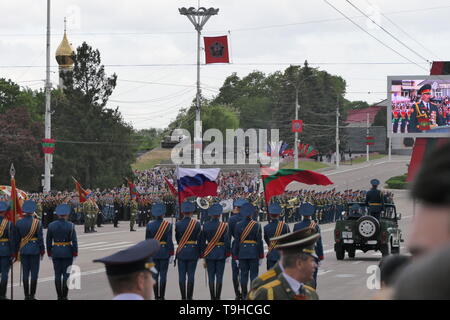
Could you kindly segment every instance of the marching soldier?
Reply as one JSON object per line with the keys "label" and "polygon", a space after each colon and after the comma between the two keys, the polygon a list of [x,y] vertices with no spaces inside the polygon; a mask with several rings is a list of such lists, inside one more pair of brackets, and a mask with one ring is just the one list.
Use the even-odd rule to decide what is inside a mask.
{"label": "marching soldier", "polygon": [[160,245],[160,249],[154,256],[155,265],[157,272],[155,276],[155,281],[154,292],[156,300],[165,300],[165,294],[167,279],[167,273],[169,264],[173,263],[174,255],[174,247],[172,239],[172,224],[163,219],[166,212],[166,206],[161,203],[156,203],[151,207],[152,215],[157,219],[148,223],[146,229],[146,239],[155,239],[159,241]]}
{"label": "marching soldier", "polygon": [[[240,209],[243,204],[248,203],[245,199],[238,199],[234,201],[232,215],[229,219],[229,225],[230,239],[234,238],[232,243],[232,247],[234,246],[234,242],[240,240],[235,238],[234,239],[235,233],[235,228],[238,222],[240,222],[242,218],[240,214]],[[239,269],[237,260],[232,259],[231,263],[232,271],[232,278],[235,294],[235,300],[241,300],[242,296],[240,291],[239,276]]]}
{"label": "marching soldier", "polygon": [[311,219],[311,217],[314,213],[315,209],[313,205],[307,203],[300,206],[299,210],[303,217],[302,221],[294,225],[293,232],[306,228],[312,228],[319,237],[315,243],[314,249],[316,254],[314,255],[316,264],[316,268],[314,272],[313,277],[314,283],[313,281],[312,286],[315,290],[317,286],[317,278],[318,268],[320,261],[324,260],[323,246],[320,234],[320,228],[317,222]]}
{"label": "marching soldier", "polygon": [[10,268],[13,263],[17,257],[15,254],[14,231],[14,227],[11,222],[8,221],[6,217],[6,212],[8,211],[9,207],[7,203],[1,200],[0,205],[0,271],[1,275],[0,288],[0,300],[7,300],[6,296],[8,281],[8,277]]}
{"label": "marching soldier", "polygon": [[[200,222],[192,218],[193,212],[195,211],[195,207],[193,203],[185,201],[181,206],[181,211],[183,214],[183,219],[177,222],[176,225],[175,235],[178,246],[176,252],[176,258],[178,262],[179,284],[182,300],[192,300],[195,280],[195,273],[200,253],[198,243],[201,231],[201,227]],[[187,292],[186,289],[186,274],[187,276]]]}
{"label": "marching soldier", "polygon": [[67,270],[73,264],[73,260],[78,256],[78,246],[75,226],[72,222],[67,221],[71,210],[70,206],[66,204],[61,204],[56,207],[55,212],[59,219],[51,223],[48,227],[46,239],[48,257],[53,261],[53,263],[55,274],[55,286],[58,300],[68,300],[68,293],[69,289],[67,284],[70,274]]}
{"label": "marching soldier", "polygon": [[136,231],[134,228],[135,223],[138,212],[138,204],[136,199],[136,195],[133,194],[132,197],[130,204],[130,231]]}
{"label": "marching soldier", "polygon": [[283,250],[282,262],[283,270],[273,281],[263,285],[249,295],[249,300],[318,300],[318,296],[315,289],[305,284],[312,281],[314,270],[316,266],[314,248],[314,243],[321,236],[309,228],[305,228],[292,233],[286,234],[272,240],[277,241],[277,248]]}
{"label": "marching soldier", "polygon": [[114,203],[113,220],[113,224],[114,228],[118,228],[119,216],[119,212],[121,208],[120,198],[117,194],[114,198]]}
{"label": "marching soldier", "polygon": [[[24,290],[25,300],[35,300],[35,295],[37,287],[37,283],[40,263],[45,253],[45,247],[43,237],[43,231],[41,222],[32,216],[36,210],[36,206],[35,202],[31,200],[27,200],[23,204],[22,210],[25,216],[16,223],[16,233],[15,237],[16,241],[16,252],[22,264],[23,270],[22,274]],[[31,282],[29,281],[31,273]]]}
{"label": "marching soldier", "polygon": [[240,213],[243,218],[243,220],[237,223],[235,231],[235,238],[233,250],[233,259],[238,261],[240,272],[240,282],[242,290],[242,297],[245,301],[247,297],[247,286],[250,278],[250,282],[258,276],[258,270],[264,256],[264,250],[262,240],[262,233],[260,224],[253,220],[252,217],[255,211],[255,207],[249,203],[246,203],[241,206]]}
{"label": "marching soldier", "polygon": [[270,241],[270,238],[277,237],[290,232],[289,227],[285,222],[278,220],[279,216],[281,212],[281,206],[277,203],[273,203],[269,206],[268,210],[270,217],[270,221],[264,228],[264,239],[268,247],[268,251],[266,256],[267,264],[267,270],[271,269],[276,263],[280,258],[279,252],[275,247],[276,242]]}
{"label": "marching soldier", "polygon": [[380,182],[378,179],[372,179],[370,182],[372,186],[372,189],[367,192],[366,196],[365,203],[368,208],[369,214],[379,220],[381,215],[381,213],[384,208],[384,199],[382,194],[380,190],[376,189]]}
{"label": "marching soldier", "polygon": [[208,208],[208,214],[212,217],[212,221],[205,222],[201,236],[200,244],[201,252],[201,256],[205,261],[208,275],[211,300],[220,300],[222,288],[224,270],[226,261],[228,261],[231,255],[230,238],[227,223],[219,221],[219,218],[223,211],[223,207],[217,203]]}

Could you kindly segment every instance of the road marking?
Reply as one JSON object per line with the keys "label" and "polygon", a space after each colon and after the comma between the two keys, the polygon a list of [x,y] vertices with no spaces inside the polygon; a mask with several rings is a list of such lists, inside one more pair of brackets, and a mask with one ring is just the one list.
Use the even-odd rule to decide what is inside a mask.
{"label": "road marking", "polygon": [[319,276],[335,271],[333,270],[323,270],[325,271],[320,271],[318,272],[318,276]]}
{"label": "road marking", "polygon": [[91,250],[102,248],[107,248],[119,246],[126,245],[130,245],[133,243],[132,242],[127,242],[129,241],[125,242],[119,242],[111,243],[96,245],[90,247],[84,248],[80,248],[83,249],[93,249]]}
{"label": "road marking", "polygon": [[335,275],[335,277],[340,278],[351,278],[356,276],[353,274],[337,274],[339,275]]}
{"label": "road marking", "polygon": [[96,245],[108,243],[109,242],[97,242],[93,243],[87,243],[83,245],[82,245],[77,246],[80,248],[84,248],[92,246],[96,246]]}
{"label": "road marking", "polygon": [[127,244],[123,245],[116,246],[104,248],[93,249],[93,251],[103,251],[107,250],[116,249],[125,248],[130,246],[130,244]]}
{"label": "road marking", "polygon": [[363,261],[354,261],[356,262],[352,262],[352,264],[356,264],[355,265],[360,263]]}

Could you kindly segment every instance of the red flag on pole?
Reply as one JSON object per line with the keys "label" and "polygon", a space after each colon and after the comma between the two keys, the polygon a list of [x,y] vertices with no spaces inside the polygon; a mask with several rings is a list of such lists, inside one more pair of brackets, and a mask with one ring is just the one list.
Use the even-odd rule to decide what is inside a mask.
{"label": "red flag on pole", "polygon": [[130,181],[132,180],[126,179],[127,182],[129,187],[130,193],[130,195],[131,197],[136,196],[136,198],[139,198],[140,197],[140,193],[138,192],[136,187],[133,182]]}
{"label": "red flag on pole", "polygon": [[218,37],[204,37],[205,55],[205,64],[218,63],[229,63],[228,43],[227,36],[220,36]]}
{"label": "red flag on pole", "polygon": [[292,132],[297,132],[301,133],[302,131],[303,125],[303,121],[301,120],[292,120]]}
{"label": "red flag on pole", "polygon": [[23,214],[17,190],[16,188],[14,176],[12,176],[11,179],[11,207],[8,213],[7,214],[7,219],[13,223],[14,224],[16,223],[17,219],[17,218],[21,218]]}
{"label": "red flag on pole", "polygon": [[86,202],[88,194],[88,192],[82,188],[80,184],[76,179],[72,177],[75,183],[75,188],[78,194],[79,198],[79,202],[82,203]]}
{"label": "red flag on pole", "polygon": [[174,186],[170,182],[166,177],[163,177],[165,181],[169,188],[169,189],[174,196],[177,197],[178,195],[178,193]]}

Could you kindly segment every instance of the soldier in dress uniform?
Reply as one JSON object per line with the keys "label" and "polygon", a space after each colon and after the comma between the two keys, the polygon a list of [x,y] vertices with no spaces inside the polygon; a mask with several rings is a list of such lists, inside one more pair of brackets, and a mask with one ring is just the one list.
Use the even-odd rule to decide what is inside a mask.
{"label": "soldier in dress uniform", "polygon": [[384,208],[384,198],[380,190],[377,189],[377,187],[380,183],[381,182],[377,179],[372,179],[370,182],[372,186],[372,189],[367,192],[365,202],[366,206],[368,206],[368,210],[369,214],[379,220],[381,215],[381,213]]}
{"label": "soldier in dress uniform", "polygon": [[[176,260],[178,260],[179,286],[182,300],[192,300],[195,280],[195,273],[200,253],[198,242],[200,237],[201,229],[200,222],[192,218],[193,213],[195,210],[195,206],[192,202],[184,201],[181,206],[181,211],[183,214],[183,219],[177,222],[176,225],[175,235],[178,246],[176,253]],[[187,291],[186,288],[186,275],[187,277]]]}
{"label": "soldier in dress uniform", "polygon": [[267,266],[267,270],[271,270],[280,258],[280,255],[277,249],[275,249],[275,243],[269,240],[271,238],[276,237],[290,232],[289,226],[284,222],[278,219],[282,209],[278,203],[273,203],[269,205],[268,211],[270,216],[270,221],[264,228],[264,239],[268,247],[268,251],[266,257]]}
{"label": "soldier in dress uniform", "polygon": [[264,250],[263,246],[261,225],[252,219],[252,217],[255,211],[255,207],[249,203],[244,203],[240,209],[240,215],[244,218],[236,226],[233,246],[232,251],[234,260],[238,260],[240,272],[240,282],[242,290],[242,298],[246,299],[248,291],[247,290],[247,286],[250,278],[250,282],[258,276],[258,270],[264,257]]}
{"label": "soldier in dress uniform", "polygon": [[217,203],[211,206],[208,210],[208,215],[212,217],[212,219],[204,224],[200,239],[201,256],[205,261],[208,275],[211,300],[220,300],[222,288],[224,270],[226,261],[230,260],[231,252],[230,236],[228,228],[228,223],[219,221],[220,216],[223,211],[223,207]]}
{"label": "soldier in dress uniform", "polygon": [[[238,199],[234,201],[232,215],[229,219],[229,225],[230,239],[232,239],[232,247],[234,246],[234,242],[239,240],[233,239],[235,234],[235,228],[238,222],[240,222],[242,218],[240,214],[240,209],[243,204],[248,203],[246,199]],[[242,296],[240,291],[239,270],[238,263],[236,259],[232,259],[231,263],[232,271],[232,278],[235,294],[235,300],[241,300]]]}
{"label": "soldier in dress uniform", "polygon": [[151,209],[152,214],[156,219],[150,222],[149,222],[146,228],[146,239],[157,239],[160,243],[160,249],[154,256],[155,265],[157,272],[155,276],[155,282],[154,291],[156,300],[165,300],[165,294],[167,279],[167,273],[169,264],[172,264],[174,259],[174,247],[172,237],[172,224],[164,220],[164,216],[166,212],[166,206],[161,203],[154,203]]}
{"label": "soldier in dress uniform", "polygon": [[314,247],[317,267],[313,275],[314,283],[313,281],[312,286],[316,289],[317,285],[317,278],[318,268],[320,261],[324,260],[324,256],[322,240],[320,234],[320,228],[317,222],[311,219],[311,217],[315,210],[313,205],[307,203],[300,206],[299,210],[303,217],[302,221],[294,225],[294,232],[308,227],[314,229],[319,236],[319,237],[315,243],[315,247]]}
{"label": "soldier in dress uniform", "polygon": [[71,210],[70,206],[67,204],[61,204],[56,207],[55,212],[59,219],[51,223],[48,227],[46,238],[47,252],[48,256],[53,262],[55,274],[55,286],[58,300],[68,300],[68,293],[69,289],[67,284],[70,274],[67,269],[73,264],[73,260],[78,256],[78,245],[75,225],[71,222],[67,221]]}
{"label": "soldier in dress uniform", "polygon": [[93,262],[100,262],[105,264],[106,272],[108,280],[114,295],[113,300],[152,300],[152,288],[154,284],[154,275],[156,271],[152,257],[159,251],[160,247],[158,240],[151,239],[140,242],[133,246],[109,256],[99,259],[93,260]]}
{"label": "soldier in dress uniform", "polygon": [[[16,222],[15,246],[16,245],[15,251],[18,255],[23,267],[23,272],[22,274],[25,300],[35,300],[35,295],[37,287],[37,283],[40,263],[45,253],[45,247],[43,237],[43,230],[41,222],[32,216],[36,210],[36,204],[33,200],[28,200],[23,203],[22,210],[24,214],[23,218]],[[30,280],[30,273],[31,275],[31,283]]]}
{"label": "soldier in dress uniform", "polygon": [[118,194],[114,198],[114,204],[113,202],[114,207],[113,216],[113,224],[114,228],[118,228],[119,216],[120,213],[119,212],[121,208],[121,202]]}
{"label": "soldier in dress uniform", "polygon": [[430,101],[431,97],[431,84],[425,84],[419,89],[418,94],[421,98],[421,101],[414,104],[413,110],[409,124],[408,131],[409,133],[420,132],[425,132],[435,127],[445,125],[446,123],[439,111],[438,105]]}
{"label": "soldier in dress uniform", "polygon": [[131,197],[130,208],[130,231],[136,231],[134,228],[135,223],[138,212],[138,204],[136,199],[136,195],[133,194]]}
{"label": "soldier in dress uniform", "polygon": [[311,228],[305,228],[292,233],[286,234],[272,240],[277,241],[277,248],[283,250],[283,254],[281,262],[283,266],[283,271],[272,281],[263,285],[249,295],[249,300],[318,300],[318,296],[315,289],[306,284],[312,280],[314,271],[316,267],[314,246],[315,242],[320,236]]}
{"label": "soldier in dress uniform", "polygon": [[6,216],[9,206],[7,202],[1,201],[0,204],[0,271],[1,275],[0,288],[0,300],[7,300],[6,295],[8,282],[8,278],[10,267],[17,257],[15,253],[14,231],[14,227],[12,223],[7,220]]}

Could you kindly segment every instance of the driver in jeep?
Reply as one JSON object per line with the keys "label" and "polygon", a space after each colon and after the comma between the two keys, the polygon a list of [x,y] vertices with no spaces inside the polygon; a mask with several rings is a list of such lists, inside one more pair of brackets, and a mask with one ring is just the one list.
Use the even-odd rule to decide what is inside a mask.
{"label": "driver in jeep", "polygon": [[372,186],[372,189],[367,192],[365,202],[368,209],[369,214],[374,217],[378,220],[380,220],[380,216],[382,211],[384,207],[384,198],[380,190],[377,189],[377,187],[380,183],[381,182],[377,179],[372,179],[370,182]]}

